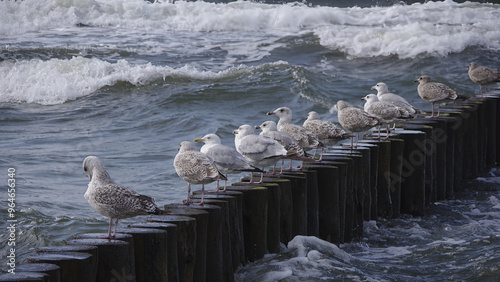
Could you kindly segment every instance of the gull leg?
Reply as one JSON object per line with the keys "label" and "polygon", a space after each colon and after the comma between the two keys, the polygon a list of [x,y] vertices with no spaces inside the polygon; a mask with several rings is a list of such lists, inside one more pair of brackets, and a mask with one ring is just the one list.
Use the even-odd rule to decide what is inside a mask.
{"label": "gull leg", "polygon": [[202,191],[201,189],[202,193],[202,198],[200,203],[194,203],[197,205],[203,206],[204,204],[204,184],[202,184]]}
{"label": "gull leg", "polygon": [[424,118],[433,118],[434,116],[434,103],[431,103],[431,110],[432,108],[431,112],[431,116],[427,116]]}
{"label": "gull leg", "polygon": [[111,237],[114,238],[116,234],[118,222],[118,219],[116,219],[115,222],[115,226],[114,231]]}
{"label": "gull leg", "polygon": [[190,183],[188,183],[188,189],[187,198],[185,202],[185,205],[189,205],[190,203],[190,194],[191,190]]}
{"label": "gull leg", "polygon": [[389,134],[390,136],[389,131],[390,133],[390,127],[388,123],[387,126],[387,134],[385,138],[385,139],[389,139]]}

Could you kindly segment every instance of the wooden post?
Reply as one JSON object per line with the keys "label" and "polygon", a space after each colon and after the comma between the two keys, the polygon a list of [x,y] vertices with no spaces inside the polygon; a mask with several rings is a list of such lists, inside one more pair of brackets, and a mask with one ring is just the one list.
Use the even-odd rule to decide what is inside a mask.
{"label": "wooden post", "polygon": [[365,166],[363,162],[363,151],[366,153],[370,150],[362,147],[355,149],[341,148],[329,152],[328,155],[324,155],[324,159],[334,161],[343,162],[348,164],[348,174],[347,189],[343,190],[341,186],[339,192],[340,190],[339,198],[342,203],[344,194],[345,201],[345,212],[343,220],[342,212],[340,212],[340,217],[341,221],[344,220],[344,238],[340,242],[349,242],[354,238],[360,237],[362,235],[363,213],[363,190],[364,188],[363,183]]}
{"label": "wooden post", "polygon": [[[231,196],[228,191],[216,193],[205,194],[205,198],[209,204],[213,204],[221,206],[218,201],[213,202],[208,200],[220,200],[227,202],[228,208],[228,219],[227,234],[225,235],[229,240],[229,249],[231,252],[231,268],[233,273],[241,263],[240,260],[241,258],[240,249],[243,248],[243,235],[242,226],[240,230],[241,208],[241,203],[240,206],[238,200],[235,195]],[[199,199],[201,195],[196,192],[194,194],[194,198]]]}
{"label": "wooden post", "polygon": [[[422,131],[426,134],[426,136],[421,146],[423,149],[425,159],[425,205],[427,206],[431,203],[435,202],[437,198],[436,185],[437,187],[436,170],[436,144],[432,141],[433,127],[430,125],[422,124],[418,124],[413,121],[405,124],[403,126],[405,129]],[[429,124],[434,124],[434,121],[430,120],[426,122]],[[418,142],[416,139],[414,142]]]}
{"label": "wooden post", "polygon": [[380,140],[375,143],[379,148],[378,178],[377,191],[377,216],[385,218],[392,218],[393,210],[393,203],[391,197],[391,185],[390,181],[391,179],[387,177],[391,170],[391,141],[387,140]]}
{"label": "wooden post", "polygon": [[361,140],[358,146],[368,147],[370,150],[370,170],[369,191],[366,192],[364,204],[365,205],[364,212],[364,221],[377,220],[377,212],[378,208],[377,199],[378,181],[379,173],[378,175],[379,155],[379,146],[376,145],[375,140]]}
{"label": "wooden post", "polygon": [[203,282],[206,278],[206,269],[207,247],[207,231],[208,227],[209,213],[206,211],[194,208],[194,205],[174,204],[168,204],[164,206],[165,210],[170,210],[172,215],[186,216],[194,218],[196,221],[196,251],[195,264],[193,276],[194,281],[199,281]]}
{"label": "wooden post", "polygon": [[[228,201],[222,198],[217,199],[213,199],[205,198],[203,206],[199,206],[200,209],[206,210],[210,212],[210,210],[206,209],[206,206],[216,206],[220,208],[220,217],[218,221],[220,225],[221,232],[219,240],[221,245],[220,254],[220,259],[223,263],[218,267],[222,269],[222,281],[233,281],[234,279],[233,262],[232,257],[230,235],[231,232],[229,215],[230,213],[229,205]],[[197,191],[193,196],[193,198],[196,202],[201,201],[201,191]],[[210,259],[210,255],[211,254],[207,253],[207,268],[212,265],[208,260]],[[213,215],[210,213],[209,218]],[[209,249],[207,246],[207,252]]]}
{"label": "wooden post", "polygon": [[27,259],[28,263],[48,263],[55,264],[61,268],[61,281],[75,282],[94,281],[95,277],[92,277],[95,267],[94,261],[91,255],[87,253],[75,252],[50,252],[46,253],[37,253],[29,255]]}
{"label": "wooden post", "polygon": [[421,216],[425,214],[425,160],[425,147],[423,146],[426,136],[424,131],[404,130],[399,132],[399,138],[404,140],[404,151],[402,160],[403,164],[401,178],[401,182],[402,186],[401,191],[401,213],[412,214],[412,215]]}
{"label": "wooden post", "polygon": [[173,215],[162,215],[160,216],[149,216],[147,219],[148,222],[159,222],[176,224],[178,233],[177,236],[178,272],[180,281],[186,281],[190,282],[193,281],[196,256],[196,247],[197,237],[196,221],[193,217]]}
{"label": "wooden post", "polygon": [[[100,239],[103,237],[109,235],[106,233],[87,233],[75,235],[75,240],[68,241],[69,245],[92,245],[98,247],[97,279],[97,281],[104,281],[100,279],[121,279],[119,278],[136,280],[135,267],[135,259],[134,244],[132,235],[126,234],[119,234],[118,232],[113,240],[105,239]],[[123,241],[127,244],[122,244]]]}
{"label": "wooden post", "polygon": [[177,225],[171,223],[151,222],[140,222],[127,226],[133,228],[150,228],[163,230],[167,232],[167,252],[166,256],[167,262],[167,274],[169,282],[179,282],[178,268],[177,239]]}
{"label": "wooden post", "polygon": [[[292,198],[292,207],[293,211],[292,216],[292,237],[299,235],[307,235],[307,181],[304,174],[300,172],[286,172],[280,178],[286,179],[290,182]],[[288,243],[286,241],[285,245]]]}
{"label": "wooden post", "polygon": [[339,172],[337,167],[330,165],[328,161],[323,161],[320,163],[304,163],[305,168],[308,170],[313,170],[317,172],[319,203],[319,237],[324,240],[337,244],[340,244],[340,229],[339,202]]}
{"label": "wooden post", "polygon": [[135,260],[135,265],[136,281],[156,281],[160,282],[162,281],[167,282],[168,278],[167,269],[168,269],[167,260],[167,232],[159,229],[143,228],[124,228],[117,231],[121,233],[129,234],[133,236]]}
{"label": "wooden post", "polygon": [[37,272],[16,272],[14,275],[10,273],[1,273],[0,276],[0,281],[15,282],[25,281],[28,282],[50,282],[49,276],[45,273]]}
{"label": "wooden post", "polygon": [[40,247],[36,249],[37,254],[38,253],[53,252],[77,252],[88,253],[92,255],[95,259],[95,263],[97,263],[98,255],[98,250],[97,246],[87,245],[61,245],[59,246],[52,246]]}
{"label": "wooden post", "polygon": [[307,195],[307,236],[312,236],[319,237],[319,219],[318,214],[319,204],[318,187],[317,176],[317,172],[313,171],[303,170],[304,175],[306,176],[307,184],[307,189],[306,187]]}
{"label": "wooden post", "polygon": [[390,163],[390,172],[384,176],[390,178],[389,182],[390,184],[390,197],[392,204],[392,218],[399,218],[401,214],[401,179],[403,163],[404,140],[400,139],[390,139],[391,144],[390,146],[391,150]]}
{"label": "wooden post", "polygon": [[245,246],[245,255],[247,261],[251,262],[261,258],[267,253],[267,227],[268,193],[266,187],[258,187],[247,185],[237,186],[233,185],[226,188],[231,191],[237,191],[243,193],[242,216]]}
{"label": "wooden post", "polygon": [[487,167],[492,167],[495,165],[497,152],[496,148],[497,138],[497,131],[496,133],[497,128],[498,110],[496,100],[500,100],[497,98],[487,98],[487,104],[486,102],[487,110],[486,119],[487,125],[486,123],[487,136],[486,159],[486,163]]}
{"label": "wooden post", "polygon": [[[334,151],[332,150],[323,155],[323,160],[319,165],[332,166],[337,170],[336,181],[338,182],[333,184],[339,192],[333,191],[331,196],[334,202],[339,204],[337,209],[331,211],[321,206],[326,204],[320,198],[320,214],[329,214],[333,212],[337,218],[338,222],[339,235],[338,240],[339,243],[343,243],[352,239],[352,220],[346,218],[352,214],[346,210],[352,208],[352,199],[350,191],[352,187],[352,171],[349,163],[353,164],[353,160],[342,156],[331,155]],[[320,189],[331,189],[320,186],[321,183],[318,175],[318,191],[320,197],[324,197],[324,192]],[[315,164],[311,164],[312,170]],[[346,220],[350,222],[346,224]],[[321,225],[319,230],[322,230]]]}
{"label": "wooden post", "polygon": [[[15,270],[15,275],[9,274],[13,278],[17,279],[19,273],[31,272],[35,272],[47,274],[46,280],[52,282],[58,282],[62,281],[61,278],[61,268],[57,265],[50,263],[22,263],[16,265]],[[8,268],[2,268],[1,273],[7,273]]]}

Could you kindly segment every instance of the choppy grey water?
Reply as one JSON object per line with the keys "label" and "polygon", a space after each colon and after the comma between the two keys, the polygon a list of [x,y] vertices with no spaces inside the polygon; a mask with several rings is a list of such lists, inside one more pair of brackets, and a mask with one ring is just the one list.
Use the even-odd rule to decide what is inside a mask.
{"label": "choppy grey water", "polygon": [[[184,200],[188,187],[175,173],[172,164],[180,142],[212,133],[220,135],[224,144],[232,145],[234,141],[231,132],[242,124],[258,125],[269,118],[264,114],[280,106],[289,106],[294,112],[293,122],[302,123],[309,111],[315,110],[325,119],[337,122],[334,105],[339,98],[361,106],[361,97],[371,92],[370,87],[381,81],[387,83],[391,91],[405,97],[417,107],[429,110],[430,106],[418,97],[413,80],[424,73],[464,94],[473,95],[480,89],[466,76],[469,61],[493,67],[500,66],[500,4],[446,1],[410,4],[363,0],[351,2],[342,1],[336,6],[327,1],[312,1],[308,3],[261,3],[242,1],[225,3],[166,1],[155,3],[139,0],[27,0],[0,2],[0,154],[1,216],[4,223],[8,218],[7,172],[15,167],[17,232],[15,253],[20,262],[38,246],[60,244],[76,233],[105,231],[108,220],[91,209],[83,196],[89,182],[80,165],[87,155],[96,155],[102,160],[114,180],[155,198],[160,205]],[[494,280],[500,277],[499,260],[500,205],[498,183],[498,170],[493,170],[491,176],[470,186],[481,191],[432,206],[428,216],[420,218],[405,217],[391,221],[366,222],[363,241],[336,247],[313,238],[296,238],[282,254],[269,256],[238,271],[238,280],[303,280],[326,279],[366,280]],[[3,242],[0,261],[4,264],[10,246]],[[7,242],[9,233],[2,227],[0,241]],[[144,219],[125,219],[123,224]]]}

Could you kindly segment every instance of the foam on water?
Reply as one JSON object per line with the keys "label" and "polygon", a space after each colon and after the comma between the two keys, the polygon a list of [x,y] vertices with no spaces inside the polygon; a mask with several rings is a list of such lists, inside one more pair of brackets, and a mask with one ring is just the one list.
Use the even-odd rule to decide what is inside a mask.
{"label": "foam on water", "polygon": [[134,65],[124,60],[119,60],[115,64],[96,58],[75,57],[69,60],[59,59],[53,59],[46,61],[39,60],[19,61],[5,61],[0,63],[0,102],[19,102],[36,103],[46,105],[60,104],[72,100],[89,95],[102,87],[114,85],[119,82],[127,82],[135,86],[145,85],[159,79],[190,79],[201,80],[234,77],[250,72],[256,69],[282,65],[287,66],[286,62],[280,61],[255,67],[237,66],[221,71],[204,71],[188,65],[178,68],[174,68],[167,66],[155,66],[150,63]]}
{"label": "foam on water", "polygon": [[411,58],[421,55],[441,56],[462,51],[468,47],[475,46],[500,51],[500,13],[498,4],[481,4],[468,2],[459,4],[449,0],[442,2],[428,2],[424,4],[396,5],[390,7],[346,8],[311,6],[299,3],[269,4],[241,1],[224,4],[198,1],[192,2],[177,1],[173,4],[166,2],[152,3],[142,0],[85,0],[81,1],[65,0],[27,0],[18,2],[10,1],[0,1],[0,35],[10,36],[73,27],[78,24],[117,29],[133,29],[148,32],[174,32],[178,31],[197,32],[255,32],[271,34],[296,34],[312,32],[319,38],[320,44],[330,49],[342,51],[352,58],[396,55],[402,58]]}

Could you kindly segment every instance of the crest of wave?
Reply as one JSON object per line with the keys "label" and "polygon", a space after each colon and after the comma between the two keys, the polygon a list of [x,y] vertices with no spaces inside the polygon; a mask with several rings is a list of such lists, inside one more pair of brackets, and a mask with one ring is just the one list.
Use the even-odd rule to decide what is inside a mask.
{"label": "crest of wave", "polygon": [[134,65],[124,60],[120,60],[115,63],[105,61],[95,58],[74,57],[68,60],[62,59],[18,61],[5,61],[0,63],[0,102],[21,102],[49,105],[59,104],[92,94],[102,87],[115,85],[117,82],[124,81],[136,86],[146,85],[152,81],[169,77],[175,79],[187,78],[197,80],[212,80],[236,78],[256,69],[277,66],[287,66],[286,62],[280,61],[252,67],[242,66],[235,66],[218,72],[201,70],[188,65],[178,68],[174,68],[167,66],[155,66],[150,63]]}
{"label": "crest of wave", "polygon": [[498,5],[472,3],[468,2],[461,4],[448,0],[443,2],[428,2],[424,4],[417,3],[412,5],[396,5],[389,7],[380,7],[351,9],[347,12],[349,16],[343,24],[326,25],[315,29],[315,33],[320,39],[320,43],[328,48],[346,53],[350,58],[384,56],[396,55],[400,58],[412,58],[420,55],[445,56],[451,53],[460,52],[471,46],[481,46],[500,51],[500,28]]}

